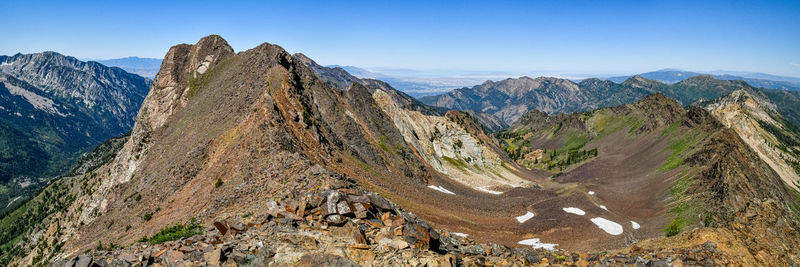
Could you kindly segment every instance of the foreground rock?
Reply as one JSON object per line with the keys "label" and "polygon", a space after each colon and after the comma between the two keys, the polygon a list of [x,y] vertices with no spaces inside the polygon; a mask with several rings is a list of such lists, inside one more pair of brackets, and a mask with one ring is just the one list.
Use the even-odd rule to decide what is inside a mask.
{"label": "foreground rock", "polygon": [[153,245],[140,242],[125,248],[108,251],[92,250],[73,258],[51,262],[48,266],[59,267],[88,266],[356,266],[521,266],[534,264],[586,266],[590,264],[609,265],[662,266],[684,264],[684,266],[713,266],[734,263],[738,260],[719,250],[713,242],[690,248],[661,250],[634,248],[625,253],[572,253],[561,250],[551,251],[521,247],[511,248],[495,244],[481,244],[432,227],[409,212],[404,211],[377,194],[344,188],[310,193],[299,199],[268,200],[265,213],[210,223],[204,234]]}

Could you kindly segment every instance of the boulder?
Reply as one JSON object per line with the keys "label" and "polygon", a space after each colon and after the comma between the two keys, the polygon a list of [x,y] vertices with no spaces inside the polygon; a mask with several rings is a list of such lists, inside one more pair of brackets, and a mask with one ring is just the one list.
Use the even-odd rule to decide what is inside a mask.
{"label": "boulder", "polygon": [[338,214],[340,214],[346,216],[354,215],[353,214],[353,209],[352,209],[347,201],[341,201],[337,204],[337,208]]}
{"label": "boulder", "polygon": [[425,225],[417,223],[408,223],[403,226],[403,239],[414,247],[419,249],[423,249],[430,248],[430,228]]}
{"label": "boulder", "polygon": [[385,211],[393,209],[392,208],[391,204],[385,199],[379,195],[373,193],[368,195],[371,204],[378,209],[382,211]]}
{"label": "boulder", "polygon": [[240,222],[238,222],[230,226],[230,230],[232,230],[236,232],[242,232],[246,231],[247,227],[244,223]]}
{"label": "boulder", "polygon": [[330,225],[336,226],[340,226],[344,224],[347,220],[342,216],[337,214],[332,214],[328,216],[327,216],[325,220]]}
{"label": "boulder", "polygon": [[89,255],[85,254],[80,254],[75,262],[75,263],[74,267],[90,267],[91,263],[92,263],[92,259]]}
{"label": "boulder", "polygon": [[213,224],[218,231],[219,231],[220,235],[224,236],[228,232],[229,228],[228,227],[225,223],[217,221],[213,223]]}
{"label": "boulder", "polygon": [[282,209],[274,200],[269,200],[266,205],[267,213],[273,217],[277,217],[280,211],[281,213]]}

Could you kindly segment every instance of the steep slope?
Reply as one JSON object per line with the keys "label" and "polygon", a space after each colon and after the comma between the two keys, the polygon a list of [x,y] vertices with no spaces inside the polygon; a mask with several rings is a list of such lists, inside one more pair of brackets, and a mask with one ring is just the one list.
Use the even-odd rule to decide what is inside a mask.
{"label": "steep slope", "polygon": [[[19,236],[4,236],[5,248],[20,266],[60,259],[84,262],[110,258],[136,264],[220,263],[246,265],[262,260],[275,265],[367,264],[388,265],[421,263],[443,260],[448,264],[529,264],[542,261],[577,262],[589,257],[565,252],[531,252],[530,247],[592,252],[624,248],[639,240],[660,237],[673,216],[684,219],[672,224],[687,231],[700,223],[696,212],[702,203],[724,203],[710,208],[712,223],[727,224],[754,199],[763,200],[771,220],[750,216],[740,222],[743,239],[747,230],[776,229],[765,234],[773,243],[746,239],[771,251],[758,262],[791,262],[799,247],[785,236],[795,233],[794,220],[788,220],[788,193],[776,174],[703,109],[688,110],[659,94],[633,104],[581,114],[560,115],[560,119],[531,119],[546,130],[519,127],[531,144],[557,148],[597,149],[597,157],[567,165],[562,172],[523,168],[504,153],[500,143],[467,113],[427,107],[379,81],[355,78],[340,69],[323,68],[301,55],[290,55],[280,47],[266,43],[238,54],[219,36],[207,36],[193,45],[184,44],[171,47],[137,118],[130,136],[110,161],[86,173],[60,179],[44,190],[20,217],[39,222]],[[724,264],[743,256],[752,261],[753,254],[729,249],[728,245],[744,246],[737,238],[704,256]],[[681,192],[670,189],[688,172],[697,182]],[[693,209],[676,209],[686,202]],[[724,182],[737,188],[718,188]],[[632,258],[656,253],[648,250]],[[607,262],[610,256],[590,260]],[[58,261],[59,266],[70,265],[70,261]],[[37,217],[45,208],[49,216]],[[650,261],[667,260],[663,255]]]}
{"label": "steep slope", "polygon": [[24,198],[48,182],[50,177],[63,173],[85,152],[111,137],[123,134],[132,128],[135,115],[147,92],[149,82],[145,79],[117,68],[110,68],[94,62],[84,62],[52,52],[34,54],[19,54],[9,57],[0,57],[0,127],[2,131],[0,138],[0,212],[4,212],[12,199]]}
{"label": "steep slope", "polygon": [[790,123],[777,112],[775,104],[770,101],[760,92],[745,89],[735,91],[727,96],[703,103],[698,104],[708,110],[721,122],[727,127],[731,128],[757,153],[760,158],[776,171],[787,185],[794,190],[799,190],[800,180],[798,173],[800,169],[800,150],[798,146],[800,142],[800,130]]}
{"label": "steep slope", "polygon": [[[743,262],[750,264],[771,264],[797,260],[783,255],[793,255],[800,247],[797,237],[798,196],[782,179],[781,169],[774,170],[771,163],[763,161],[760,153],[751,149],[750,142],[743,141],[735,131],[720,124],[711,114],[699,109],[684,110],[679,103],[660,95],[654,95],[629,105],[579,114],[551,116],[535,111],[527,114],[507,131],[498,134],[505,142],[510,155],[521,165],[556,173],[555,182],[576,182],[584,186],[600,208],[618,214],[625,214],[644,229],[655,220],[655,226],[671,237],[644,242],[641,246],[652,248],[664,248],[706,242],[698,240],[696,231],[682,232],[700,226],[715,227],[709,230],[696,230],[720,236],[720,239],[700,239],[716,241],[731,239],[730,250],[739,250]],[[712,113],[724,112],[712,105]],[[741,99],[741,95],[734,94],[731,100],[736,99]]]}

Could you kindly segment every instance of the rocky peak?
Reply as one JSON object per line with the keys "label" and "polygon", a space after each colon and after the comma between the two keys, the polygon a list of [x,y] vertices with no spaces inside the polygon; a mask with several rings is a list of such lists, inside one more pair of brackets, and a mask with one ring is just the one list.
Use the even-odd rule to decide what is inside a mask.
{"label": "rocky peak", "polygon": [[745,88],[734,91],[728,95],[709,102],[705,104],[706,109],[712,110],[733,104],[752,109],[763,109],[770,112],[777,112],[777,108],[775,104],[766,97],[762,93]]}
{"label": "rocky peak", "polygon": [[662,113],[666,116],[672,116],[671,114],[675,112],[685,113],[685,110],[681,104],[676,100],[672,98],[668,97],[661,93],[656,93],[649,95],[642,99],[631,104],[631,106],[637,107],[645,111],[651,112],[655,114],[659,114]]}
{"label": "rocky peak", "polygon": [[345,70],[339,67],[331,68],[325,67],[320,65],[302,53],[295,53],[292,57],[296,62],[300,63],[308,68],[318,76],[327,82],[329,86],[337,89],[344,90],[348,89],[352,84],[361,82],[360,79],[350,74]]}
{"label": "rocky peak", "polygon": [[722,80],[714,78],[710,75],[700,75],[689,78],[677,83],[676,85],[683,86],[699,87],[714,88],[752,88],[749,84],[741,80]]}
{"label": "rocky peak", "polygon": [[645,78],[639,75],[634,75],[623,82],[622,85],[628,86],[636,88],[647,88],[656,86],[660,85],[664,85],[660,82],[655,80]]}
{"label": "rocky peak", "polygon": [[182,44],[171,47],[165,56],[161,68],[156,76],[150,92],[146,98],[139,117],[148,121],[149,128],[155,129],[162,126],[167,117],[173,113],[176,107],[185,105],[193,83],[215,65],[234,55],[234,51],[223,38],[217,35],[211,35],[200,39],[195,45]]}

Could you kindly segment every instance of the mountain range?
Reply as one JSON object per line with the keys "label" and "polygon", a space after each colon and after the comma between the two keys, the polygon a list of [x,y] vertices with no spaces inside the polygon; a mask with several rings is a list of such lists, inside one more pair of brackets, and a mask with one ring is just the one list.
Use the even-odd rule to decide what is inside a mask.
{"label": "mountain range", "polygon": [[82,154],[110,138],[127,132],[132,128],[138,109],[146,94],[150,82],[146,79],[117,68],[111,68],[95,62],[85,62],[53,52],[45,52],[33,54],[18,54],[11,56],[0,56],[0,144],[0,209],[3,213],[14,204],[14,200],[27,197],[38,190],[52,178],[69,170]]}
{"label": "mountain range", "polygon": [[[752,87],[745,82],[719,80],[709,76],[696,76],[671,85],[634,75],[621,83],[592,79],[576,82],[553,78],[522,78],[491,82],[418,101],[381,80],[355,77],[342,68],[321,66],[303,54],[291,54],[269,42],[237,54],[221,36],[210,35],[193,44],[178,44],[168,51],[128,135],[108,140],[75,165],[86,172],[74,172],[53,181],[32,199],[0,220],[0,265],[103,266],[163,265],[264,266],[530,265],[534,264],[747,265],[790,265],[798,261],[800,196],[797,192],[798,138],[793,104],[798,102],[775,96],[793,92]],[[491,134],[479,121],[494,117],[508,125]]]}
{"label": "mountain range", "polygon": [[[691,72],[674,69],[665,69],[656,71],[639,74],[638,75],[642,77],[655,80],[669,84],[673,84],[692,77],[704,75],[710,75],[716,79],[725,80],[742,80],[755,87],[774,89],[789,90],[795,91],[800,89],[800,78],[780,76],[761,73],[717,71],[709,73],[705,73]],[[608,80],[621,83],[632,76],[617,76],[608,78]]]}
{"label": "mountain range", "polygon": [[[720,80],[708,75],[693,76],[675,83],[668,84],[636,75],[619,83],[595,78],[585,79],[578,83],[564,79],[548,77],[507,79],[495,82],[489,81],[475,87],[455,89],[443,95],[423,97],[419,100],[425,104],[447,108],[489,114],[507,124],[511,124],[530,110],[537,110],[552,114],[579,112],[628,103],[654,93],[662,93],[679,101],[682,105],[687,106],[696,101],[714,99],[731,93],[736,90],[745,88],[762,92],[768,98],[778,104],[778,111],[795,125],[800,125],[800,92],[765,88],[756,88],[741,80]],[[496,130],[492,121],[485,123],[488,129]]]}

